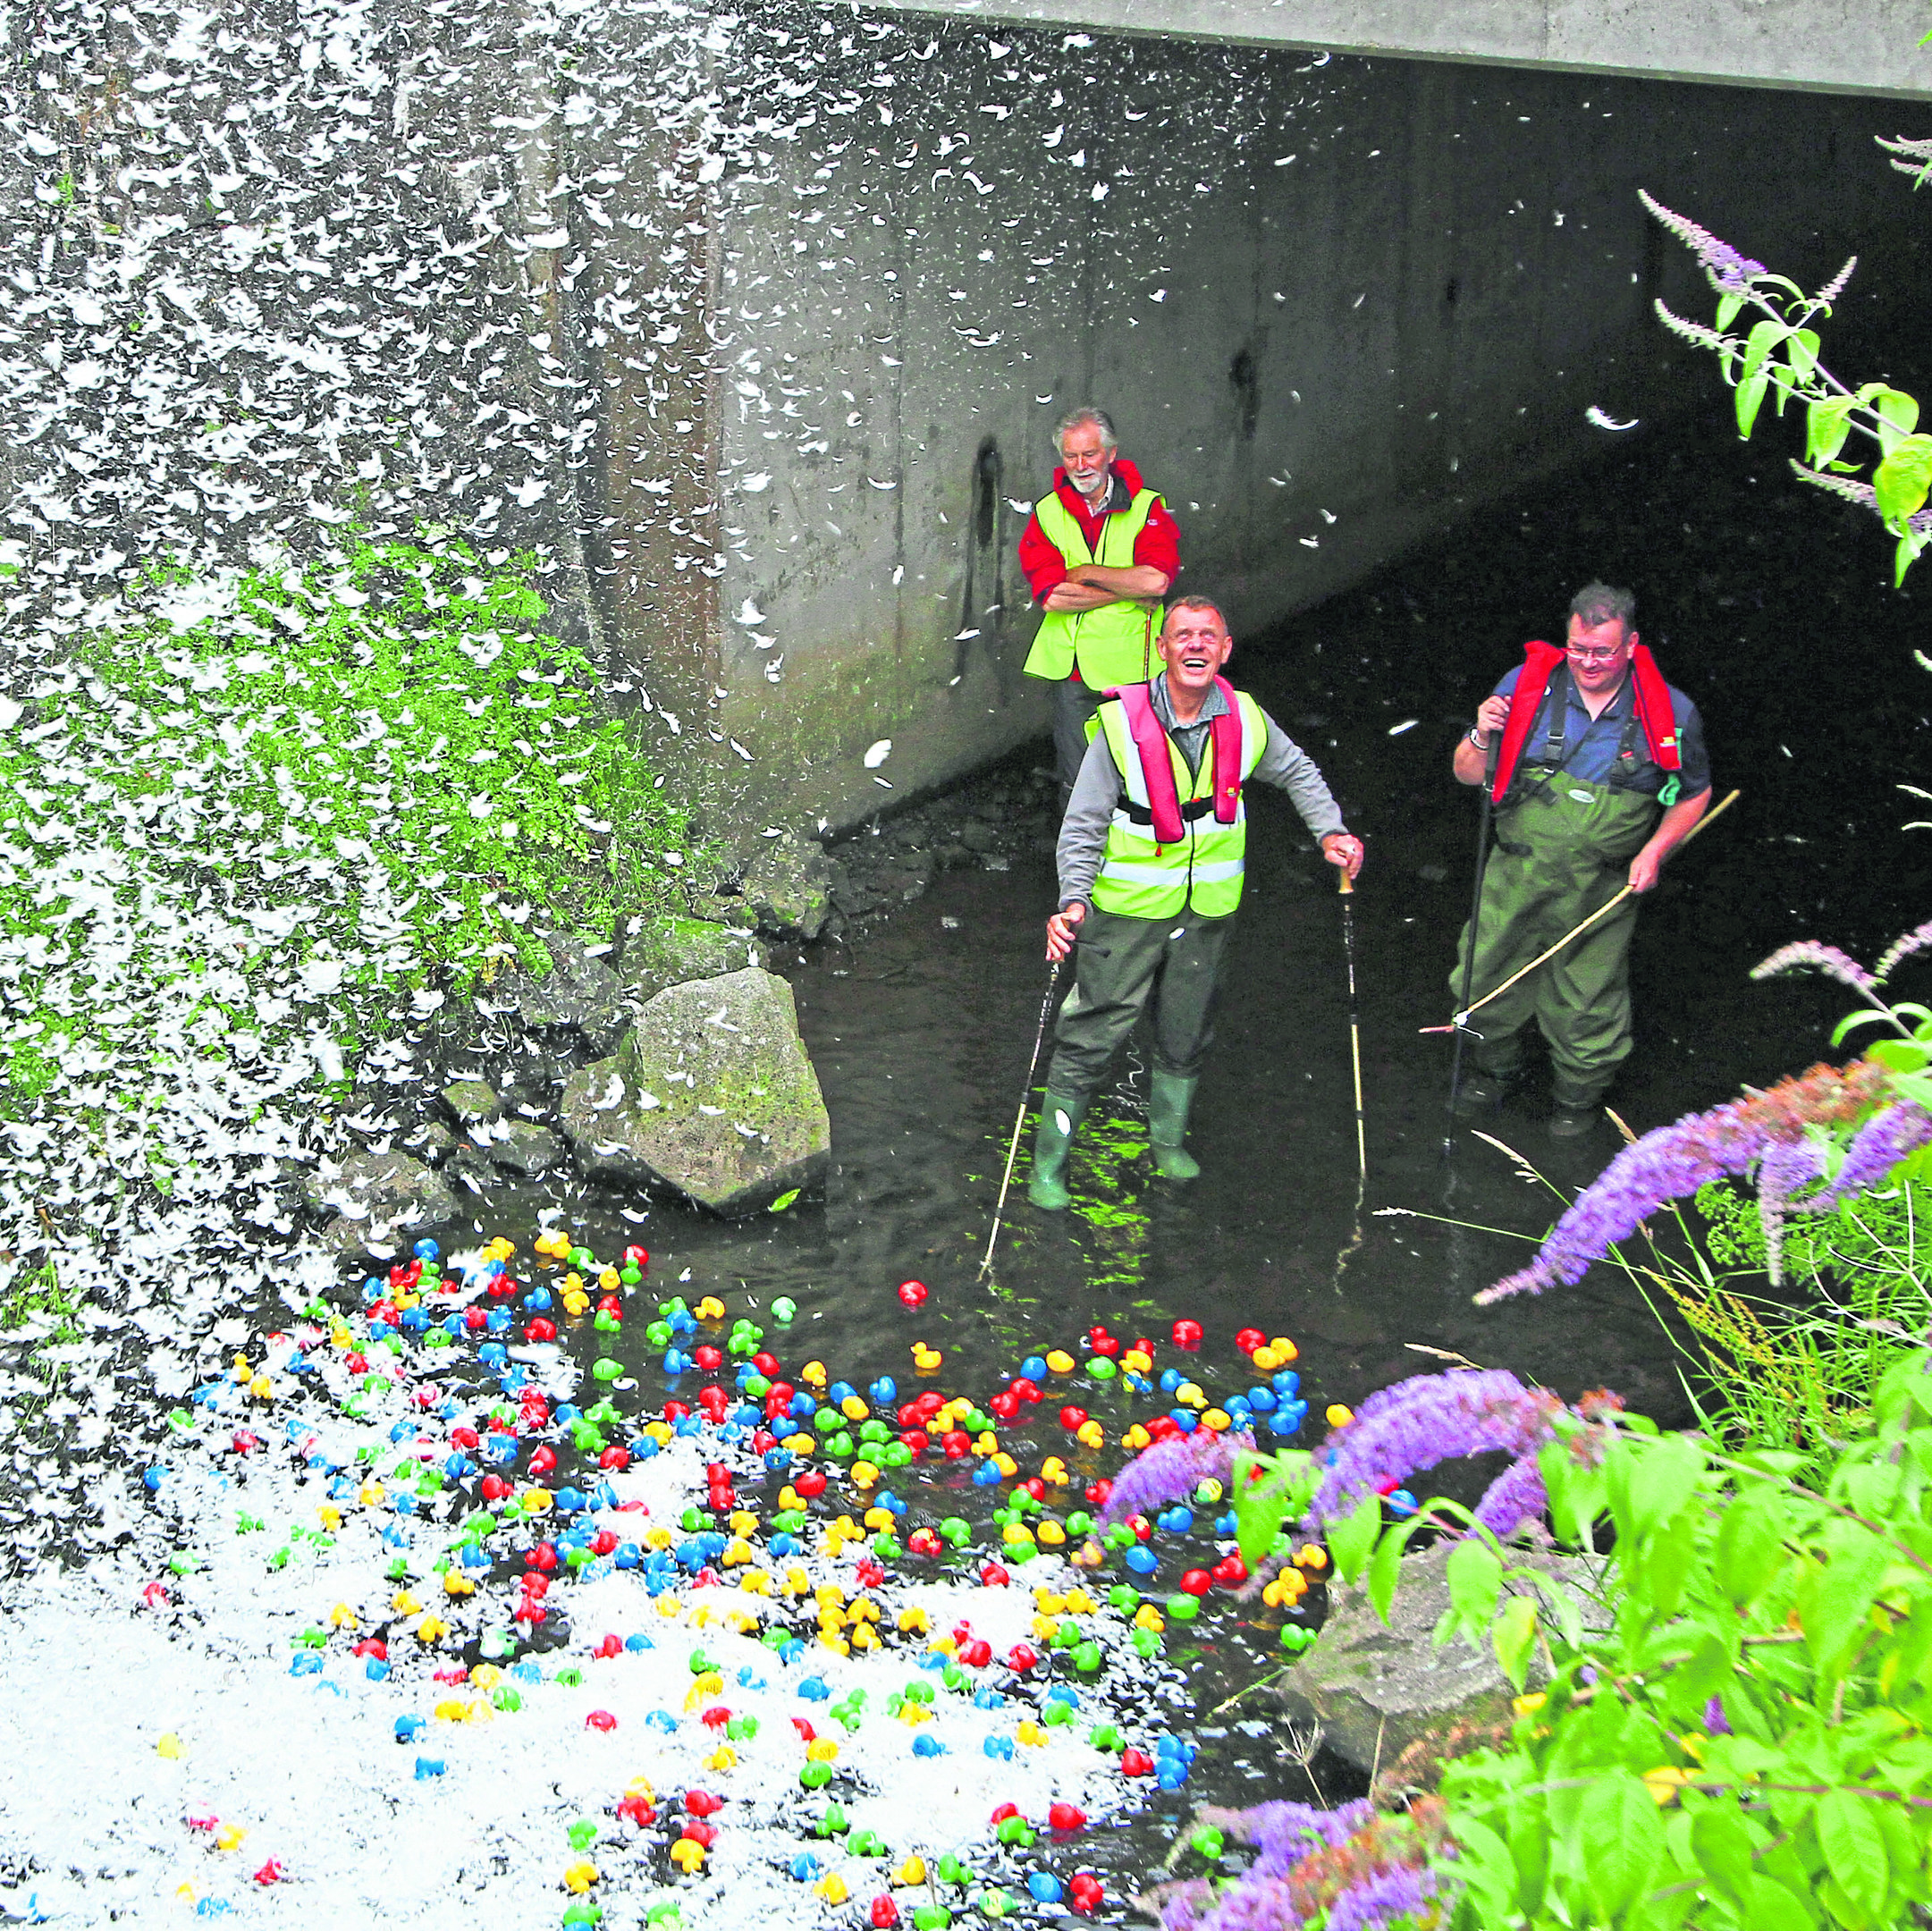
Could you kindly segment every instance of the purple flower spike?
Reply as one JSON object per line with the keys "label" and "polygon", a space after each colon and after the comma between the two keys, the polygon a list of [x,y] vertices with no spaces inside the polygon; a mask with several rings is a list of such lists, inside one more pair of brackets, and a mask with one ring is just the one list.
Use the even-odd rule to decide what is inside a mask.
{"label": "purple flower spike", "polygon": [[1476,1522],[1506,1541],[1527,1528],[1539,1528],[1548,1507],[1548,1498],[1536,1452],[1524,1454],[1489,1485],[1474,1510]]}
{"label": "purple flower spike", "polygon": [[1692,249],[1713,285],[1724,292],[1740,293],[1747,291],[1753,279],[1767,273],[1764,264],[1746,257],[1698,224],[1662,206],[1641,190],[1639,197],[1658,222]]}
{"label": "purple flower spike", "polygon": [[1727,1175],[1742,1176],[1775,1145],[1802,1143],[1810,1125],[1847,1125],[1860,1118],[1887,1096],[1887,1076],[1882,1067],[1859,1061],[1841,1071],[1822,1065],[1764,1092],[1655,1130],[1623,1151],[1564,1214],[1531,1264],[1475,1296],[1479,1304],[1578,1280],[1591,1263],[1629,1235],[1662,1203],[1692,1195],[1700,1186]]}
{"label": "purple flower spike", "polygon": [[1720,1695],[1713,1694],[1708,1700],[1702,1714],[1702,1723],[1707,1734],[1715,1737],[1733,1734],[1733,1731],[1725,1715]]}
{"label": "purple flower spike", "polygon": [[1902,961],[1932,947],[1932,919],[1896,940],[1882,957],[1874,969],[1873,977],[1876,982],[1883,982]]}
{"label": "purple flower spike", "polygon": [[1433,1872],[1399,1866],[1379,1871],[1344,1891],[1331,1904],[1326,1921],[1326,1931],[1375,1931],[1406,1918],[1421,1919],[1437,1889]]}
{"label": "purple flower spike", "polygon": [[1774,1285],[1782,1284],[1783,1235],[1787,1207],[1797,1189],[1818,1177],[1820,1168],[1820,1151],[1809,1140],[1774,1143],[1764,1153],[1759,1164],[1759,1207],[1760,1222],[1766,1243],[1767,1275]]}
{"label": "purple flower spike", "polygon": [[1552,1437],[1550,1417],[1563,1406],[1548,1391],[1527,1389],[1511,1372],[1498,1370],[1417,1376],[1378,1391],[1365,1401],[1348,1423],[1330,1437],[1323,1451],[1329,1469],[1310,1505],[1310,1522],[1318,1525],[1350,1514],[1364,1496],[1385,1491],[1409,1476],[1449,1459],[1502,1449],[1520,1457]]}
{"label": "purple flower spike", "polygon": [[1143,1449],[1116,1478],[1099,1519],[1103,1526],[1192,1496],[1202,1481],[1215,1479],[1226,1488],[1232,1480],[1234,1454],[1254,1451],[1253,1437],[1231,1431],[1221,1435],[1202,1427],[1191,1434],[1176,1436]]}
{"label": "purple flower spike", "polygon": [[1786,945],[1751,970],[1751,978],[1759,981],[1804,966],[1810,966],[1868,998],[1877,991],[1877,978],[1839,949],[1816,940],[1801,940]]}
{"label": "purple flower spike", "polygon": [[1831,1185],[1817,1200],[1805,1204],[1818,1206],[1834,1205],[1880,1185],[1904,1158],[1932,1142],[1932,1117],[1917,1105],[1905,1101],[1875,1116],[1860,1128],[1848,1148],[1844,1160]]}

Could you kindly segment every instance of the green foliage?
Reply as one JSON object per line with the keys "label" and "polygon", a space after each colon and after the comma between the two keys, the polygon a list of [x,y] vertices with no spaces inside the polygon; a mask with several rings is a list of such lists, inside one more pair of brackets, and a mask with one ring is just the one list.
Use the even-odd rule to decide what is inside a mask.
{"label": "green foliage", "polygon": [[[620,721],[599,713],[594,666],[551,635],[524,556],[493,568],[460,542],[435,552],[401,542],[358,544],[333,568],[255,569],[239,578],[229,599],[198,614],[199,588],[177,572],[156,573],[183,594],[86,637],[76,656],[114,707],[135,704],[169,732],[140,760],[105,761],[99,775],[133,802],[165,794],[186,758],[214,752],[224,796],[258,841],[299,848],[314,840],[346,857],[370,854],[398,884],[418,887],[409,925],[418,963],[450,968],[460,985],[511,954],[544,971],[548,954],[522,939],[516,902],[552,900],[557,915],[590,930],[607,925],[620,895],[630,905],[659,890],[645,863],[682,833]],[[100,704],[76,697],[50,701],[46,714],[91,726]]]}
{"label": "green foliage", "polygon": [[143,1123],[160,1111],[189,1116],[171,1097],[185,1081],[203,1114],[218,1095],[232,1126],[248,1128],[265,1100],[315,1076],[343,1092],[347,1062],[411,994],[425,1011],[513,961],[548,971],[543,929],[606,933],[620,910],[650,917],[673,898],[685,825],[639,755],[629,728],[599,704],[594,666],[549,633],[527,558],[484,559],[463,544],[359,544],[308,568],[267,565],[215,579],[161,567],[124,600],[95,606],[59,674],[42,679],[0,741],[0,1115],[49,1119],[142,1181],[176,1188],[178,1154],[157,1166]]}
{"label": "green foliage", "polygon": [[78,1299],[62,1283],[55,1262],[50,1260],[35,1268],[20,1267],[0,1292],[0,1332],[10,1332],[38,1320],[49,1329],[46,1339],[55,1345],[80,1340]]}
{"label": "green foliage", "polygon": [[1732,1182],[1716,1182],[1699,1191],[1694,1203],[1709,1264],[1691,1269],[1666,1264],[1649,1272],[1701,1343],[1698,1395],[1711,1408],[1711,1422],[1732,1444],[1809,1450],[1867,1427],[1876,1387],[1910,1345],[1906,1337],[1932,1325],[1932,1245],[1926,1240],[1924,1157],[1919,1153],[1891,1185],[1814,1215],[1794,1214],[1784,1222],[1781,1241],[1786,1289],[1777,1297],[1766,1293],[1767,1244],[1757,1200]]}
{"label": "green foliage", "polygon": [[[1729,1456],[1700,1438],[1658,1433],[1633,1417],[1614,1432],[1598,1466],[1559,1438],[1541,1457],[1556,1518],[1614,1532],[1614,1555],[1577,1570],[1568,1615],[1557,1607],[1557,1589],[1481,1532],[1462,1544],[1452,1563],[1453,1629],[1481,1632],[1519,1683],[1533,1653],[1548,1658],[1544,1687],[1519,1699],[1510,1746],[1452,1762],[1440,1786],[1457,1855],[1439,1869],[1462,1892],[1457,1925],[1523,1927],[1843,1927],[1852,1931],[1911,1923],[1932,1900],[1932,1379],[1921,1351],[1894,1362],[1876,1392],[1873,1429],[1837,1449],[1810,1481],[1794,1476],[1796,1458],[1767,1452]],[[1594,1620],[1574,1614],[1577,1592],[1599,1598]]]}

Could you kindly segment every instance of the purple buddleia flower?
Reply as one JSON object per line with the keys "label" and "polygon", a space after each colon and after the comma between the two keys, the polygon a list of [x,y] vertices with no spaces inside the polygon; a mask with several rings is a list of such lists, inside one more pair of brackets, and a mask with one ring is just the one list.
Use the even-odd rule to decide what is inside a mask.
{"label": "purple buddleia flower", "polygon": [[1693,222],[1671,211],[1640,190],[1640,198],[1658,222],[1692,249],[1713,285],[1724,292],[1746,292],[1753,278],[1767,274],[1765,264],[1742,256],[1740,252]]}
{"label": "purple buddleia flower", "polygon": [[1430,1870],[1398,1866],[1377,1871],[1343,1892],[1329,1907],[1324,1931],[1375,1931],[1405,1918],[1421,1918],[1438,1889],[1435,1875]]}
{"label": "purple buddleia flower", "polygon": [[1196,1811],[1196,1822],[1219,1829],[1234,1841],[1253,1844],[1260,1853],[1253,1869],[1261,1874],[1285,1874],[1313,1851],[1337,1845],[1375,1821],[1374,1805],[1359,1799],[1329,1811],[1287,1800],[1272,1800],[1242,1809],[1204,1805]]}
{"label": "purple buddleia flower", "polygon": [[1727,1719],[1720,1695],[1713,1694],[1708,1699],[1702,1714],[1703,1727],[1707,1734],[1713,1737],[1733,1734],[1733,1729]]}
{"label": "purple buddleia flower", "polygon": [[1548,1506],[1548,1498],[1536,1452],[1523,1455],[1489,1484],[1473,1512],[1476,1522],[1506,1541],[1526,1527],[1539,1528]]}
{"label": "purple buddleia flower", "polygon": [[1222,1892],[1212,1911],[1199,1921],[1197,1931],[1301,1931],[1305,1920],[1297,1906],[1295,1890],[1286,1879],[1276,1876],[1261,1876],[1251,1872]]}
{"label": "purple buddleia flower", "polygon": [[1886,981],[1899,964],[1932,946],[1932,919],[1896,940],[1880,958],[1873,973],[1874,981],[1880,982]]}
{"label": "purple buddleia flower", "polygon": [[1198,1878],[1161,1887],[1156,1894],[1160,1901],[1158,1920],[1162,1931],[1193,1931],[1202,1913],[1213,1906],[1218,1889],[1211,1879]]}
{"label": "purple buddleia flower", "polygon": [[1876,977],[1839,949],[1816,940],[1805,940],[1787,944],[1752,969],[1750,977],[1755,981],[1775,976],[1807,966],[1832,977],[1865,997],[1876,992]]}
{"label": "purple buddleia flower", "polygon": [[1665,1202],[1688,1197],[1710,1180],[1745,1174],[1775,1144],[1801,1142],[1810,1125],[1845,1126],[1861,1118],[1890,1093],[1886,1069],[1866,1060],[1840,1071],[1825,1066],[1704,1113],[1686,1116],[1625,1147],[1563,1215],[1531,1264],[1476,1295],[1478,1304],[1489,1304],[1513,1294],[1572,1283]]}
{"label": "purple buddleia flower", "polygon": [[1810,1140],[1776,1142],[1767,1148],[1758,1164],[1758,1208],[1766,1246],[1767,1271],[1773,1285],[1783,1284],[1783,1238],[1786,1210],[1796,1190],[1819,1176],[1821,1159],[1818,1148]]}
{"label": "purple buddleia flower", "polygon": [[1832,1206],[1880,1185],[1902,1159],[1932,1142],[1932,1116],[1914,1103],[1902,1102],[1874,1116],[1860,1126],[1852,1141],[1838,1172],[1827,1188],[1807,1206]]}
{"label": "purple buddleia flower", "polygon": [[1551,1438],[1550,1418],[1563,1404],[1547,1391],[1528,1389],[1507,1370],[1495,1370],[1417,1376],[1377,1391],[1323,1446],[1327,1471],[1311,1504],[1308,1521],[1315,1526],[1349,1514],[1363,1497],[1382,1491],[1445,1460],[1501,1449],[1518,1457]]}
{"label": "purple buddleia flower", "polygon": [[1121,1522],[1137,1514],[1145,1514],[1168,1503],[1191,1497],[1202,1481],[1219,1480],[1226,1489],[1232,1480],[1234,1455],[1238,1452],[1253,1453],[1255,1445],[1252,1434],[1219,1433],[1200,1427],[1191,1434],[1174,1436],[1146,1447],[1115,1477],[1108,1499],[1098,1519],[1102,1525]]}
{"label": "purple buddleia flower", "polygon": [[1624,1239],[1663,1202],[1689,1196],[1712,1179],[1745,1173],[1770,1142],[1768,1126],[1744,1119],[1734,1106],[1688,1117],[1653,1131],[1623,1150],[1563,1215],[1531,1264],[1476,1295],[1477,1304],[1487,1304],[1521,1292],[1540,1293],[1547,1286],[1573,1284],[1613,1245]]}
{"label": "purple buddleia flower", "polygon": [[1835,303],[1849,282],[1858,265],[1858,257],[1854,255],[1849,258],[1837,274],[1818,291],[1812,299],[1815,303],[1827,307]]}

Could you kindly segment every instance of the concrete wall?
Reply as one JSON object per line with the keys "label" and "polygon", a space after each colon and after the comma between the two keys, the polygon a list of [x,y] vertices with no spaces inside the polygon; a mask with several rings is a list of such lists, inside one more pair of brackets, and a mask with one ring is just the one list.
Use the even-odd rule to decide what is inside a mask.
{"label": "concrete wall", "polygon": [[[722,724],[751,761],[725,768],[747,811],[842,821],[970,766],[1042,726],[1042,691],[1017,675],[1033,624],[1011,554],[1029,499],[1047,485],[1050,422],[1074,401],[1100,401],[1183,525],[1186,586],[1226,597],[1237,628],[1254,629],[1335,592],[1489,495],[1590,453],[1606,434],[1585,420],[1591,404],[1618,419],[1723,402],[1715,371],[1665,335],[1649,313],[1658,290],[1708,316],[1708,292],[1635,201],[1642,185],[1781,269],[1821,281],[1855,245],[1882,282],[1886,235],[1911,215],[1909,188],[1869,145],[1897,115],[1872,103],[1396,61],[1308,61],[1278,50],[1064,37],[907,17],[823,38],[819,97],[852,102],[718,187],[713,227],[721,368],[713,426],[728,564],[719,581]],[[732,56],[756,69],[760,32],[787,30],[775,14],[747,21]],[[862,758],[887,738],[893,750],[876,772]]]}
{"label": "concrete wall", "polygon": [[1018,676],[1032,628],[1011,553],[1026,503],[1048,480],[1047,425],[1074,401],[1105,401],[1184,526],[1189,586],[1221,592],[1249,629],[1320,599],[1530,473],[1552,473],[1595,446],[1583,412],[1722,407],[1712,367],[1662,334],[1645,306],[1658,287],[1703,314],[1706,292],[1633,201],[1641,183],[1778,268],[1817,282],[1856,246],[1863,287],[1908,286],[1888,262],[1923,207],[1869,144],[1901,118],[1889,104],[1053,30],[768,0],[727,19],[639,0],[527,0],[474,17],[430,0],[265,0],[244,19],[133,0],[103,24],[91,0],[46,0],[33,16],[0,14],[0,390],[1,682],[24,687],[117,583],[161,555],[207,568],[322,548],[342,528],[533,552],[560,631],[595,654],[680,792],[731,808],[734,826],[848,822],[1009,747],[1043,725],[1045,692]]}

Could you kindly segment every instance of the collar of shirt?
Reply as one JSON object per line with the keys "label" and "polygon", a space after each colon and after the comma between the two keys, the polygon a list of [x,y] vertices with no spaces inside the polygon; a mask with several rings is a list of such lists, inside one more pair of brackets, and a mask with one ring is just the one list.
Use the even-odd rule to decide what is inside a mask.
{"label": "collar of shirt", "polygon": [[1573,671],[1566,679],[1568,708],[1583,718],[1586,729],[1614,721],[1619,724],[1628,716],[1633,704],[1633,679],[1626,670],[1625,676],[1609,702],[1595,719],[1591,719]]}
{"label": "collar of shirt", "polygon": [[1165,674],[1156,675],[1151,683],[1151,701],[1156,714],[1168,730],[1192,730],[1207,724],[1228,710],[1228,704],[1219,684],[1211,687],[1206,695],[1200,713],[1190,724],[1181,724],[1177,721]]}

